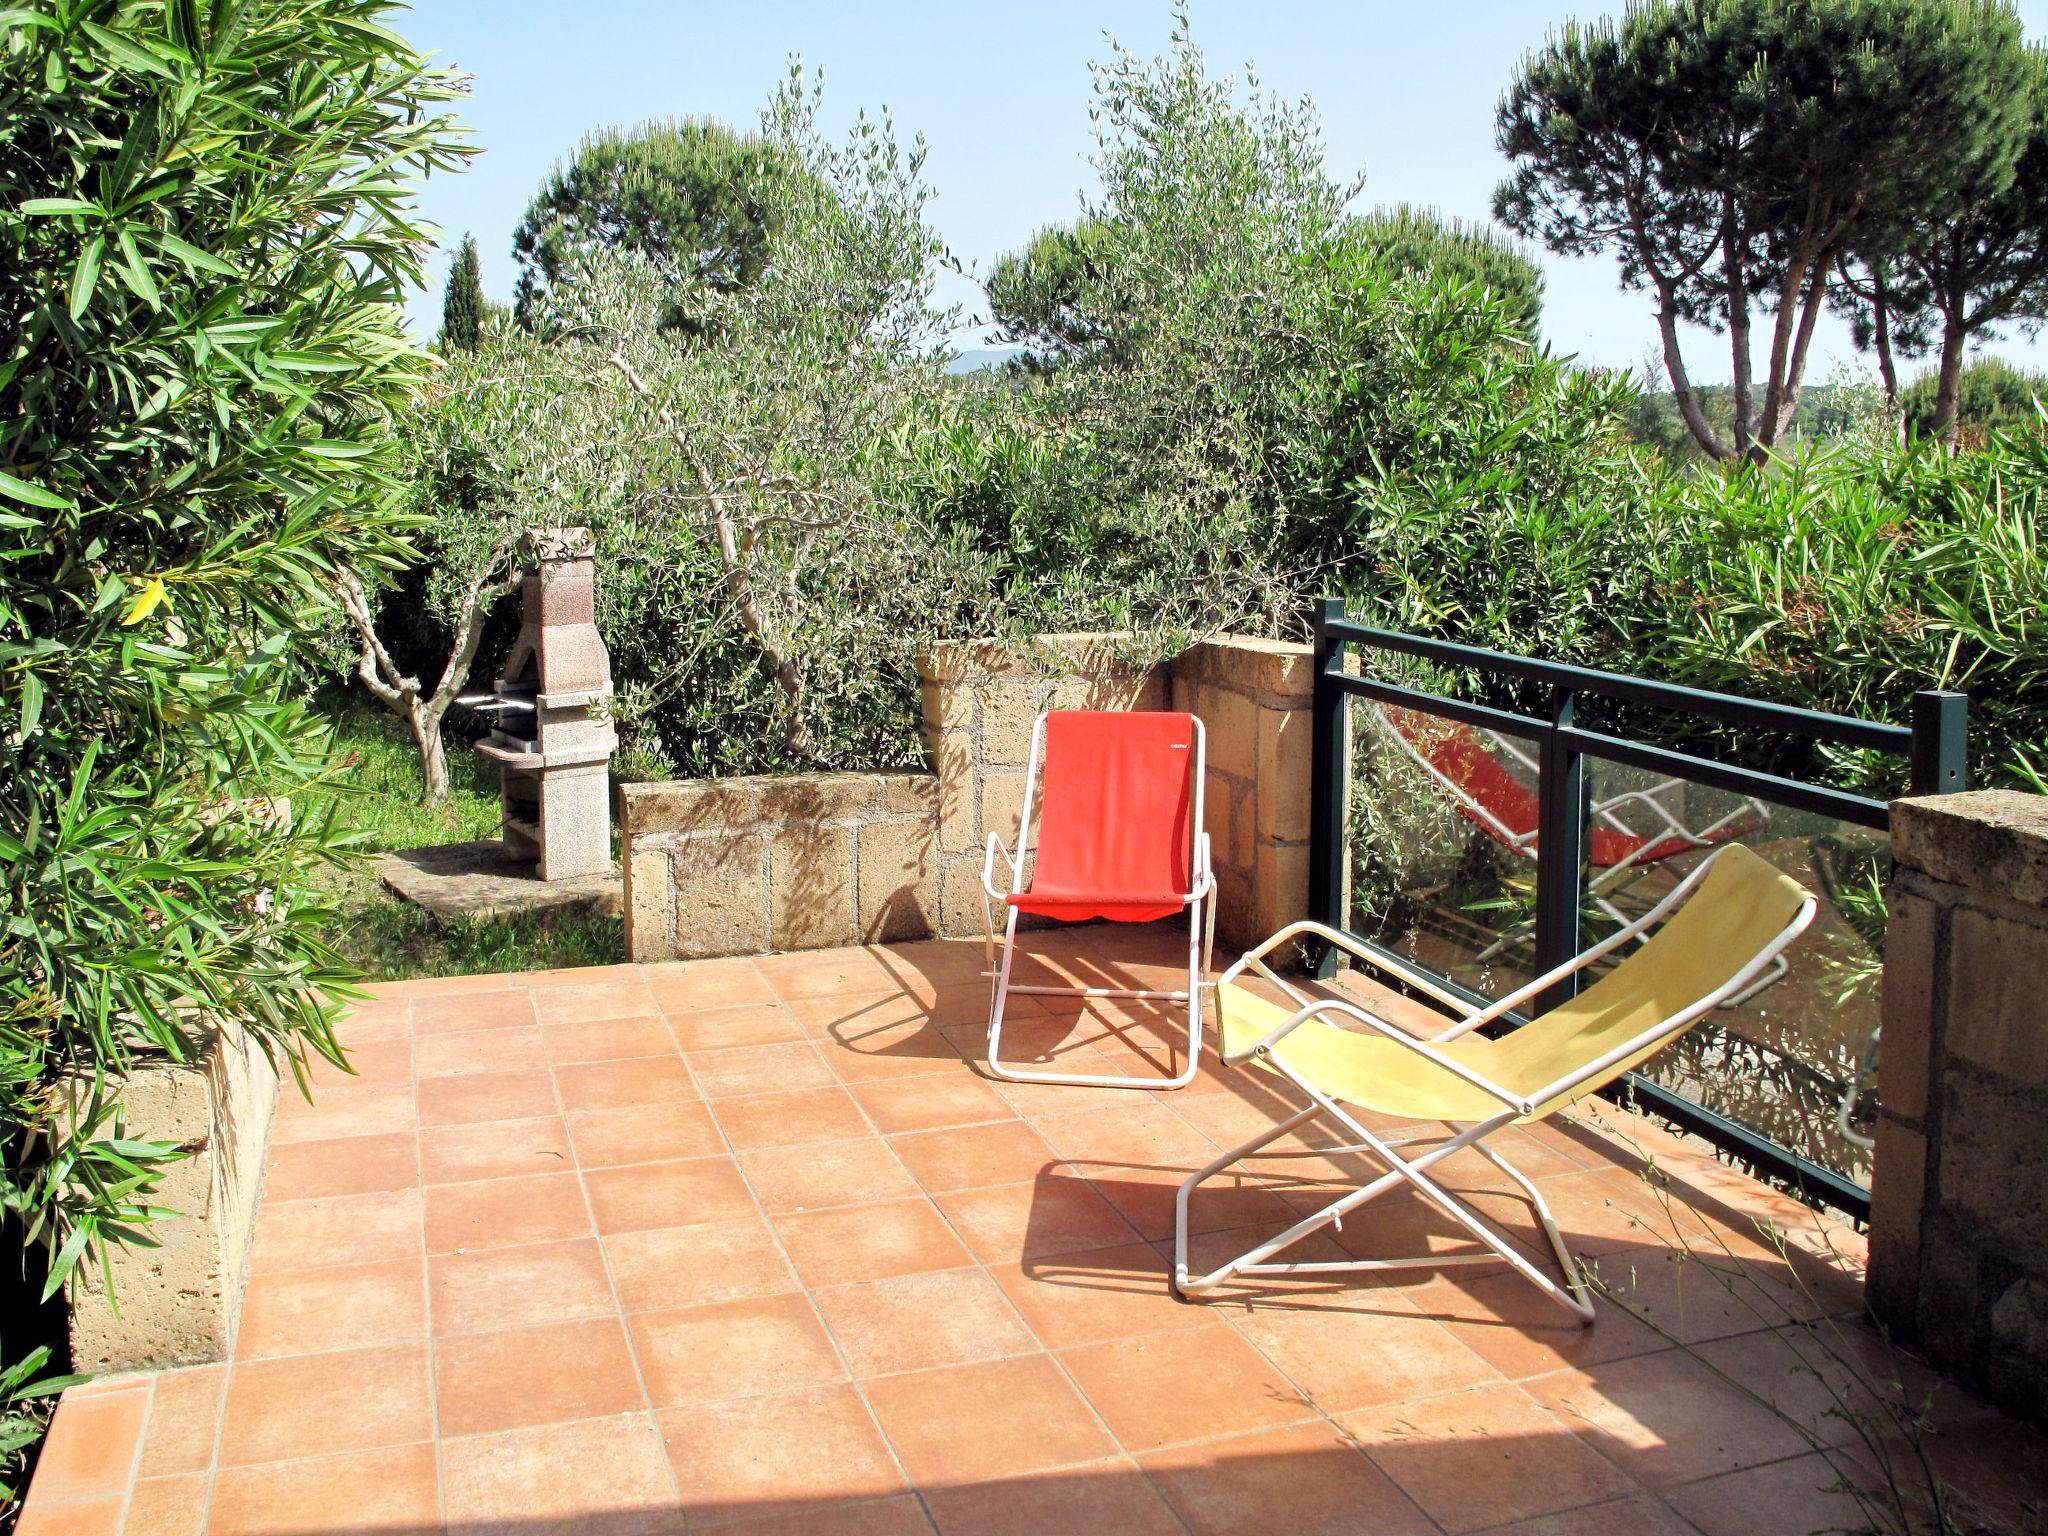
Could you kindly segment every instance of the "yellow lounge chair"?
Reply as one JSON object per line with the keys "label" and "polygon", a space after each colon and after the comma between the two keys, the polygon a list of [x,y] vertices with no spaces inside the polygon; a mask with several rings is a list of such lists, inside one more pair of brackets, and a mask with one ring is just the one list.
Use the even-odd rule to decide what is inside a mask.
{"label": "yellow lounge chair", "polygon": [[[1220,1046],[1226,1062],[1252,1062],[1292,1082],[1312,1100],[1307,1107],[1192,1175],[1177,1192],[1175,1285],[1184,1297],[1213,1291],[1237,1278],[1505,1261],[1587,1324],[1594,1316],[1584,1281],[1538,1188],[1482,1139],[1508,1125],[1542,1119],[1649,1058],[1704,1015],[1751,984],[1811,922],[1817,902],[1803,887],[1742,846],[1731,844],[1704,861],[1649,912],[1581,955],[1485,1008],[1474,1010],[1426,974],[1363,950],[1351,937],[1307,920],[1290,925],[1241,959],[1217,983]],[[1206,1275],[1192,1276],[1188,1270],[1189,1199],[1199,1184],[1316,1116],[1328,1114],[1356,1138],[1327,1152],[1369,1152],[1390,1170]],[[1405,1180],[1471,1232],[1490,1252],[1339,1262],[1271,1263],[1274,1255]],[[1423,992],[1461,1016],[1434,1037],[1419,1039],[1350,1001],[1311,998],[1276,975],[1264,961],[1280,944],[1311,933]],[[1516,1182],[1531,1201],[1564,1273],[1563,1286],[1532,1264],[1505,1234],[1428,1175],[1430,1166],[1470,1145]],[[1524,1005],[1556,982],[1627,945],[1661,922],[1655,935],[1573,999],[1496,1038],[1474,1033]],[[1448,1123],[1451,1133],[1388,1141],[1366,1128],[1346,1105],[1380,1116]],[[1295,1004],[1291,1010],[1239,984],[1247,970],[1255,971]],[[1395,1149],[1427,1144],[1423,1154],[1405,1158]],[[1330,1021],[1341,1018],[1365,1027],[1358,1031]]]}

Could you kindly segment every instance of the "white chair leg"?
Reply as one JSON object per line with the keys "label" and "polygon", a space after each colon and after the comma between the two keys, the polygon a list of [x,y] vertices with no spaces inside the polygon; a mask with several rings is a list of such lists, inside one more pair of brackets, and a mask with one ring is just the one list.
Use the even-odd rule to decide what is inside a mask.
{"label": "white chair leg", "polygon": [[[1184,1300],[1214,1291],[1235,1278],[1274,1275],[1305,1277],[1362,1271],[1447,1267],[1461,1264],[1504,1262],[1587,1325],[1595,1314],[1583,1280],[1548,1207],[1533,1184],[1480,1140],[1500,1125],[1494,1121],[1467,1127],[1413,1161],[1400,1157],[1391,1144],[1369,1132],[1327,1100],[1312,1094],[1317,1101],[1265,1133],[1223,1154],[1187,1179],[1177,1192],[1174,1289]],[[1357,1145],[1388,1167],[1387,1171],[1201,1277],[1190,1275],[1187,1259],[1190,1199],[1199,1184],[1327,1109],[1362,1139]],[[1367,1260],[1270,1263],[1272,1257],[1405,1180],[1464,1227],[1488,1251]],[[1567,1282],[1563,1287],[1531,1263],[1507,1235],[1426,1174],[1429,1166],[1470,1144],[1511,1176],[1530,1198]]]}
{"label": "white chair leg", "polygon": [[[1203,1028],[1202,1010],[1204,901],[1189,904],[1189,980],[1186,992],[1136,988],[1012,986],[1011,977],[1019,915],[1013,907],[1006,928],[1003,957],[997,970],[989,1034],[988,1064],[993,1075],[1015,1082],[1166,1090],[1187,1086],[1198,1072]],[[1000,1047],[1001,1028],[1008,997],[1012,991],[1036,996],[1123,997],[1188,1003],[1189,1015],[1186,1059],[1182,1069],[1172,1077],[1148,1078],[1131,1074],[1061,1073],[1021,1069],[1002,1061]]]}

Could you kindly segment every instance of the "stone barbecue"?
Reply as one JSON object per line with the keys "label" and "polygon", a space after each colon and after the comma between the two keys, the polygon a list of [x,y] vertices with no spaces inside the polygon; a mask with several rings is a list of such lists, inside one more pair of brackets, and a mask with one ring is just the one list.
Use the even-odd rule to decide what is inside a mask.
{"label": "stone barbecue", "polygon": [[522,583],[522,625],[516,642],[491,691],[467,696],[461,701],[490,715],[494,729],[474,749],[501,770],[504,846],[514,859],[535,861],[541,881],[559,881],[611,870],[608,763],[616,745],[616,731],[598,709],[613,691],[608,653],[594,622],[594,567],[590,534],[585,528],[550,528],[531,533]]}

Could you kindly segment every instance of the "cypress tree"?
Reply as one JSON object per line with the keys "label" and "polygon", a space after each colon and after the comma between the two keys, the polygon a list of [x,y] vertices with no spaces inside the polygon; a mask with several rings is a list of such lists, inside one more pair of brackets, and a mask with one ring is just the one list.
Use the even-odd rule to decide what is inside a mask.
{"label": "cypress tree", "polygon": [[482,284],[477,246],[473,237],[466,233],[454,259],[445,291],[440,344],[444,350],[476,350],[479,346],[486,305]]}

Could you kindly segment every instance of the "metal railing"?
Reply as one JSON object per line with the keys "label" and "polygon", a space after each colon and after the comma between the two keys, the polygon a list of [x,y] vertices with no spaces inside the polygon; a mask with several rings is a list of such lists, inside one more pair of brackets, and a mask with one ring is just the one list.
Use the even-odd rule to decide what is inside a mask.
{"label": "metal railing", "polygon": [[[1348,705],[1352,697],[1413,709],[1532,743],[1538,760],[1534,966],[1541,975],[1582,950],[1581,917],[1591,820],[1585,761],[1589,755],[1884,832],[1889,808],[1882,800],[1583,727],[1576,722],[1582,698],[1600,698],[1653,707],[1682,717],[1907,757],[1912,794],[1955,792],[1967,788],[1967,699],[1960,692],[1922,691],[1913,696],[1910,726],[1870,721],[1478,648],[1349,622],[1341,599],[1325,598],[1315,614],[1309,915],[1384,953],[1380,946],[1353,931],[1345,908],[1349,758]],[[1632,1072],[1608,1091],[1734,1153],[1758,1169],[1859,1218],[1868,1215],[1869,1192],[1849,1178],[1640,1073]],[[1534,686],[1545,693],[1542,713],[1525,713],[1453,698],[1346,670],[1354,645]],[[1579,989],[1576,974],[1539,998],[1538,1013],[1565,1001]],[[1446,976],[1447,987],[1477,1003],[1490,1000]],[[1319,957],[1322,975],[1332,974],[1338,959],[1333,951]]]}

